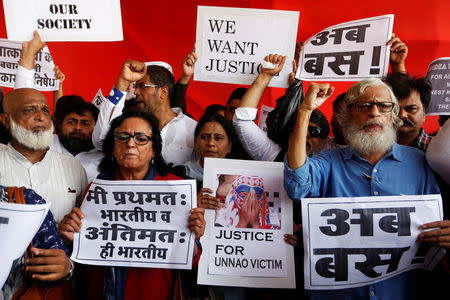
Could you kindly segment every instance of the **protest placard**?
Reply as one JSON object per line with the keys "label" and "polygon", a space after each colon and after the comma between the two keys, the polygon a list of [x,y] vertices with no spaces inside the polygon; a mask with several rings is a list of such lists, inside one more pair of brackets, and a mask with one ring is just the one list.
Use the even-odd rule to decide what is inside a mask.
{"label": "protest placard", "polygon": [[[13,88],[15,83],[17,70],[22,48],[22,44],[20,43],[9,41],[4,39],[0,39],[0,86]],[[55,77],[53,70],[55,66],[49,50],[46,45],[41,51],[36,54],[35,62],[34,88],[41,91],[49,91],[58,90],[59,82]]]}
{"label": "protest placard", "polygon": [[6,27],[9,40],[20,41],[27,41],[32,39],[32,34],[34,30],[38,30],[43,41],[119,41],[123,40],[120,0],[98,0],[94,1],[88,0],[65,1],[63,2],[55,0],[3,0],[5,16]]}
{"label": "protest placard", "polygon": [[427,72],[426,78],[430,81],[432,88],[431,95],[431,99],[426,112],[427,115],[450,115],[450,57],[444,57],[434,60],[429,66]]}
{"label": "protest placard", "polygon": [[275,288],[295,288],[295,277],[293,247],[284,241],[284,234],[288,233],[292,234],[293,225],[292,208],[292,202],[287,196],[283,187],[283,164],[274,162],[246,161],[225,159],[205,158],[204,175],[204,186],[214,191],[214,195],[223,203],[223,207],[216,211],[207,209],[205,216],[207,224],[205,233],[201,240],[203,247],[203,252],[199,262],[198,283],[212,285]]}
{"label": "protest placard", "polygon": [[82,264],[155,268],[184,269],[191,269],[195,236],[187,227],[191,209],[196,207],[196,184],[194,180],[160,181],[109,181],[96,179],[90,187],[83,201],[81,208],[85,217],[82,221],[81,233],[75,233],[72,259]]}
{"label": "protest placard", "polygon": [[27,205],[11,203],[0,202],[0,259],[0,288],[2,287],[9,275],[13,261],[23,256],[28,246],[43,222],[51,205],[49,203],[36,205]]}
{"label": "protest placard", "polygon": [[287,55],[286,64],[283,70],[271,80],[269,86],[280,87],[288,87],[288,74],[292,71],[290,65],[294,58],[295,46],[299,16],[299,12],[275,10],[198,6],[197,16],[196,49],[199,58],[195,65],[194,80],[213,82],[244,84],[250,85],[258,75],[261,68],[260,64],[266,55],[273,54]]}
{"label": "protest placard", "polygon": [[349,288],[372,284],[415,268],[422,268],[431,269],[444,255],[446,249],[420,244],[417,240],[420,229],[420,225],[434,221],[443,220],[441,195],[421,195],[417,196],[394,196],[372,197],[338,198],[302,198],[302,215],[304,250],[305,254],[304,261],[305,289],[338,289]]}
{"label": "protest placard", "polygon": [[275,108],[267,106],[262,104],[261,109],[258,122],[258,127],[260,127],[267,135],[267,127],[266,122],[268,114]]}
{"label": "protest placard", "polygon": [[99,88],[99,89],[91,102],[93,104],[98,108],[100,109],[101,105],[105,100],[105,96],[104,98],[101,88]]}
{"label": "protest placard", "polygon": [[372,77],[380,78],[387,75],[389,63],[389,49],[386,45],[392,34],[394,15],[384,15],[380,16],[348,22],[332,26],[325,29],[307,40],[303,49],[300,53],[299,66],[297,71],[296,78],[303,80],[314,81],[357,81]]}

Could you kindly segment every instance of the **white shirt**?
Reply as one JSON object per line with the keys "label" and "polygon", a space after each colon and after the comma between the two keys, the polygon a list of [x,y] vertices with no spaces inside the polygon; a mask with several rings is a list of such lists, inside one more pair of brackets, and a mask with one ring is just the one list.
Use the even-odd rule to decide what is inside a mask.
{"label": "white shirt", "polygon": [[12,147],[10,142],[6,148],[0,150],[0,184],[4,186],[23,186],[32,189],[48,202],[52,202],[50,209],[54,216],[56,222],[60,222],[65,214],[69,213],[75,205],[76,201],[80,201],[87,185],[86,173],[80,163],[71,156],[65,155],[48,150],[42,160],[33,164],[20,153]]}
{"label": "white shirt", "polygon": [[[78,153],[74,158],[78,160],[86,171],[87,179],[88,182],[92,182],[96,178],[98,174],[98,167],[100,163],[104,156],[102,152],[94,148],[93,150]],[[61,143],[57,134],[53,134],[53,140],[50,146],[50,150],[67,155],[73,156]]]}
{"label": "white shirt", "polygon": [[431,168],[437,173],[450,185],[450,119],[441,128],[435,136],[431,140],[426,153],[426,158]]}
{"label": "white shirt", "polygon": [[178,115],[164,126],[161,131],[162,145],[162,156],[167,163],[172,163],[175,165],[179,165],[185,162],[193,159],[194,137],[194,133],[197,123],[196,121],[183,114],[180,108],[172,108],[172,111]]}
{"label": "white shirt", "polygon": [[261,128],[257,126],[253,120],[256,118],[257,112],[257,108],[244,107],[240,107],[235,110],[235,114],[233,118],[233,125],[238,136],[244,148],[247,152],[254,160],[265,161],[274,161],[280,152],[281,151],[281,147],[270,139]]}

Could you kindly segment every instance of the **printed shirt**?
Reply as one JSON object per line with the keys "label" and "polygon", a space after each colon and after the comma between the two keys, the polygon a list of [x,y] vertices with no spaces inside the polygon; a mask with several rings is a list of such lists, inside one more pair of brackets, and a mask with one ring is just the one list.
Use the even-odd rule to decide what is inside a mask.
{"label": "printed shirt", "polygon": [[428,135],[423,128],[421,128],[419,134],[416,139],[413,145],[412,146],[417,148],[423,151],[426,151],[430,142],[432,138],[432,136]]}
{"label": "printed shirt", "polygon": [[[65,247],[56,227],[56,223],[51,212],[49,211],[42,224],[32,241],[34,247],[42,249],[61,249],[65,251],[67,256],[69,256],[69,252]],[[22,284],[25,260],[25,256],[24,255],[14,261],[7,279],[4,285],[0,291],[0,299],[10,299]],[[31,189],[24,189],[24,197],[26,204],[44,204],[45,200],[34,191]],[[8,198],[7,187],[0,186],[0,202],[9,202]]]}
{"label": "printed shirt", "polygon": [[[288,167],[287,158],[285,159],[284,182],[285,189],[290,197],[298,201],[305,197],[347,197],[370,196],[413,195],[439,194],[439,190],[431,170],[428,166],[423,152],[411,147],[394,144],[392,150],[374,166],[354,152],[350,147],[335,149],[325,150],[311,158],[306,158],[305,164],[299,168],[294,170]],[[420,287],[418,275],[422,270],[412,270],[380,282],[362,287],[337,290],[307,290],[309,299],[418,299],[417,290],[411,287]],[[372,179],[368,178],[365,174],[369,175]]]}

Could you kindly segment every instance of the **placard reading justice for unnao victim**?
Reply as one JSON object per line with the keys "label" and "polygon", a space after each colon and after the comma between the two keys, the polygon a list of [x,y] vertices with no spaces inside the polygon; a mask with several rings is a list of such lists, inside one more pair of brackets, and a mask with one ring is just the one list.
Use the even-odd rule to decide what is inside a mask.
{"label": "placard reading justice for unnao victim", "polygon": [[83,201],[81,208],[85,216],[82,220],[81,233],[75,233],[72,259],[79,263],[97,265],[181,269],[191,269],[195,236],[187,227],[190,210],[196,206],[196,184],[194,180],[158,181],[109,181],[96,179],[90,187]]}

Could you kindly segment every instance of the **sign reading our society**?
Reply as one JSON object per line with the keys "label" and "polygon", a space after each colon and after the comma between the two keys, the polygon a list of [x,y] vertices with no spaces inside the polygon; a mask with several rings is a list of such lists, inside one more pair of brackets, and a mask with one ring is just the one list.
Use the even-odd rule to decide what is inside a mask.
{"label": "sign reading our society", "polygon": [[33,30],[39,30],[42,39],[46,41],[118,41],[123,40],[122,26],[120,4],[120,0],[98,0],[94,1],[86,0],[70,0],[63,2],[55,0],[5,0],[3,1],[7,31],[9,40],[18,41],[26,41],[31,39]]}
{"label": "sign reading our society", "polygon": [[[243,84],[251,84],[260,72],[261,67],[260,63],[267,54],[278,54],[287,56],[286,62],[293,62],[299,16],[299,12],[287,11],[220,7],[198,6],[196,40],[196,49],[199,59],[196,64],[194,79],[201,81]],[[269,86],[280,87],[287,87],[289,74],[292,70],[287,66],[271,80]]]}

